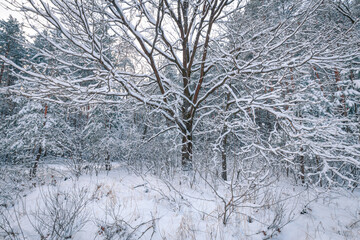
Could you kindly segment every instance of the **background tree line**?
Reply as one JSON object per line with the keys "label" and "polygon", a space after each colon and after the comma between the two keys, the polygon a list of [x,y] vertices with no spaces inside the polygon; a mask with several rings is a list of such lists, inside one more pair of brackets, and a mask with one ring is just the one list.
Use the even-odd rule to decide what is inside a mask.
{"label": "background tree line", "polygon": [[113,1],[97,0],[87,2],[54,0],[49,3],[40,0],[31,2],[22,9],[38,33],[28,42],[20,22],[11,17],[0,22],[1,149],[0,158],[3,163],[25,166],[31,177],[35,177],[37,167],[43,158],[58,158],[71,165],[76,174],[81,174],[86,165],[96,168],[103,165],[109,171],[111,161],[125,162],[139,169],[149,169],[156,174],[170,176],[180,168],[186,171],[197,171],[205,176],[215,176],[227,180],[231,179],[248,180],[254,177],[259,181],[275,175],[290,177],[300,182],[325,186],[335,184],[353,187],[359,182],[360,138],[360,66],[359,62],[360,50],[359,1],[293,1],[273,0],[269,1],[201,0],[167,1]]}

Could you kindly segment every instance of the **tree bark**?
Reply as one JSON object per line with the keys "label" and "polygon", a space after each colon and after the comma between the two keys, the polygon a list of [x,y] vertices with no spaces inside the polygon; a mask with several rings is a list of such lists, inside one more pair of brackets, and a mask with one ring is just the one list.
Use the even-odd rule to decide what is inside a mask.
{"label": "tree bark", "polygon": [[110,171],[111,170],[110,157],[109,153],[107,152],[106,151],[105,166],[106,171]]}
{"label": "tree bark", "polygon": [[[316,170],[318,174],[321,170],[320,159],[320,158],[317,154],[315,158],[316,158],[317,169]],[[321,176],[319,173],[319,186],[322,187],[322,183]]]}
{"label": "tree bark", "polygon": [[183,137],[182,138],[182,168],[184,171],[188,171],[193,169],[193,161],[192,163],[193,157],[193,140],[192,135],[193,125],[193,121],[187,117],[184,118],[189,120],[184,121],[185,123],[185,129],[182,130]]}
{"label": "tree bark", "polygon": [[192,164],[193,156],[193,148],[192,133],[190,132],[186,133],[182,133],[184,134],[182,138],[182,168],[184,171],[188,171],[193,169],[193,162]]}
{"label": "tree bark", "polygon": [[[221,177],[222,175],[223,180],[227,181],[227,156],[226,152],[227,140],[227,135],[228,137],[227,133],[224,137],[222,144],[222,149],[221,153],[222,157],[222,172]],[[227,128],[228,127],[224,126],[223,132],[226,133],[227,129]]]}
{"label": "tree bark", "polygon": [[[2,80],[5,68],[5,63],[4,61],[1,67],[0,76],[0,85],[2,82]],[[10,44],[7,45],[7,50],[5,54],[5,58],[7,58],[9,54],[10,50]]]}
{"label": "tree bark", "polygon": [[3,63],[1,67],[0,74],[0,85],[2,81],[2,80],[5,67],[5,63]]}
{"label": "tree bark", "polygon": [[[300,177],[303,184],[305,183],[305,166],[304,155],[300,155],[300,170],[301,174]],[[303,152],[303,148],[300,148],[300,151]]]}
{"label": "tree bark", "polygon": [[[221,152],[222,158],[222,176],[223,180],[227,181],[227,153],[226,155],[227,139],[228,136],[227,131],[227,126],[225,123],[222,131],[222,135],[225,135],[222,140]],[[227,93],[226,98],[226,103],[225,112],[227,112],[229,110],[230,104],[229,105],[230,97],[230,93]],[[230,86],[231,88],[231,85]]]}
{"label": "tree bark", "polygon": [[43,147],[39,146],[38,152],[33,166],[30,172],[30,178],[36,177],[36,173],[37,173],[38,166],[42,151],[42,148]]}

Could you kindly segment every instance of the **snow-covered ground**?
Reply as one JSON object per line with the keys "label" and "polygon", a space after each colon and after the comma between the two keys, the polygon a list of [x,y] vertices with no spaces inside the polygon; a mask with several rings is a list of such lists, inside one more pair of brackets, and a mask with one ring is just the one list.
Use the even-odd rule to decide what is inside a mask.
{"label": "snow-covered ground", "polygon": [[294,240],[299,239],[360,239],[360,191],[350,193],[341,189],[322,190],[306,188],[283,183],[278,183],[262,188],[255,194],[241,196],[230,189],[230,183],[212,183],[196,176],[190,180],[180,174],[170,181],[163,180],[152,175],[137,174],[120,165],[107,173],[82,175],[78,178],[66,176],[65,170],[56,167],[57,173],[47,177],[45,182],[29,190],[21,192],[21,196],[13,206],[1,207],[0,224],[0,239],[131,239],[262,239]]}

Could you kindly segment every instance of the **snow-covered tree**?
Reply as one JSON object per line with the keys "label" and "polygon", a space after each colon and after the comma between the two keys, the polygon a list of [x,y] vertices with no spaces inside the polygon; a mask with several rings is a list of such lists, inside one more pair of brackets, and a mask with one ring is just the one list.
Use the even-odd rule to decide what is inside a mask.
{"label": "snow-covered tree", "polygon": [[[344,117],[344,102],[346,93],[335,93],[341,89],[335,75],[340,76],[336,69],[359,70],[356,59],[359,52],[358,41],[359,31],[354,31],[359,26],[338,12],[333,2],[321,3],[315,1],[313,6],[301,1],[267,1],[267,2],[252,0],[245,5],[245,10],[236,12],[230,20],[226,22],[229,51],[235,48],[241,49],[229,64],[228,70],[236,63],[235,68],[240,70],[233,77],[237,81],[228,81],[221,101],[217,102],[219,117],[216,121],[224,125],[217,130],[218,138],[214,147],[221,153],[223,178],[226,178],[226,157],[229,153],[236,159],[258,159],[258,163],[262,161],[260,165],[269,163],[278,170],[289,168],[304,181],[315,181],[304,176],[309,173],[312,177],[322,175],[319,179],[324,179],[328,182],[335,182],[329,178],[346,179],[347,185],[357,178],[356,174],[347,174],[344,165],[359,169],[359,148],[357,122]],[[247,64],[259,67],[252,72],[244,73],[238,68]],[[324,19],[330,17],[331,21],[324,25]],[[345,135],[344,129],[354,129]],[[317,14],[309,14],[308,7]],[[331,97],[338,94],[338,101]],[[338,62],[332,59],[338,55]],[[354,63],[352,67],[348,66],[350,62]],[[352,101],[356,99],[352,97],[347,100]],[[245,166],[239,166],[240,172]],[[332,82],[329,87],[325,82]],[[327,71],[323,76],[320,72]],[[222,52],[226,47],[221,47]]]}
{"label": "snow-covered tree", "polygon": [[35,176],[41,157],[45,154],[47,154],[55,156],[64,154],[65,149],[62,147],[67,145],[69,131],[69,127],[65,121],[63,112],[59,111],[59,107],[53,104],[43,103],[22,98],[16,98],[19,109],[18,113],[8,117],[2,127],[2,131],[5,133],[5,138],[2,142],[2,148],[6,154],[8,163],[9,162],[17,164],[24,164],[31,167],[31,176]]}
{"label": "snow-covered tree", "polygon": [[[22,29],[22,24],[16,19],[11,16],[6,20],[0,20],[0,54],[4,56],[20,66],[23,64],[23,60],[26,56],[27,52],[23,44],[25,39],[24,37],[24,33]],[[17,71],[15,67],[14,69],[11,65],[7,65],[4,61],[0,61],[0,86],[9,86],[14,84],[16,77],[12,73],[13,70]]]}
{"label": "snow-covered tree", "polygon": [[[10,59],[19,66],[23,66],[23,60],[26,56],[27,52],[23,44],[24,42],[24,34],[22,28],[22,24],[11,16],[6,20],[0,20],[0,55],[3,55]],[[6,64],[4,61],[0,60],[0,88],[2,88],[13,85],[16,81],[16,77],[13,73],[13,71],[17,71],[16,68]],[[11,115],[16,106],[8,94],[0,94],[0,119],[3,120],[6,116]]]}
{"label": "snow-covered tree", "polygon": [[[305,176],[306,165],[304,156],[308,151],[305,146],[321,147],[314,138],[333,133],[332,126],[338,126],[337,121],[343,122],[343,118],[320,117],[308,107],[317,103],[323,85],[314,76],[314,71],[322,71],[325,77],[329,70],[345,68],[349,62],[355,63],[359,53],[359,22],[356,15],[340,13],[349,20],[339,22],[339,4],[334,1],[266,1],[243,1],[237,0],[131,1],[103,0],[86,2],[78,1],[28,1],[23,9],[30,19],[39,22],[34,28],[41,32],[39,24],[57,33],[56,42],[52,37],[43,36],[55,50],[53,54],[41,52],[53,61],[52,68],[56,74],[48,73],[48,66],[31,61],[24,69],[3,55],[0,59],[22,71],[18,76],[25,80],[22,85],[12,87],[9,91],[27,95],[33,98],[83,106],[100,103],[117,104],[132,98],[136,104],[146,107],[153,116],[162,116],[159,133],[176,130],[178,135],[183,169],[191,169],[193,165],[194,148],[203,151],[196,147],[204,138],[213,143],[212,147],[225,159],[226,149],[239,158],[258,159],[264,164],[271,166],[291,165],[294,172],[300,166],[300,175]],[[358,143],[348,140],[339,148],[350,147],[353,155],[345,159],[347,165],[359,166]],[[133,61],[127,66],[120,66],[117,56],[121,56],[121,50],[114,46],[125,46],[126,56],[130,50]],[[324,164],[330,162],[329,155],[338,159],[341,154],[333,147],[323,159]],[[343,178],[343,174],[337,174],[338,167],[323,168]],[[227,169],[224,163],[222,170],[224,179]],[[331,19],[325,24],[321,24],[325,19]],[[349,139],[354,139],[355,133]]]}

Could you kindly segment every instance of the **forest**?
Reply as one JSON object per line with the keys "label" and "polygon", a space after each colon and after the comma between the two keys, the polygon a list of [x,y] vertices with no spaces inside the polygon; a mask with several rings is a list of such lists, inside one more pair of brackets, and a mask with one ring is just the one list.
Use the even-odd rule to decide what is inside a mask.
{"label": "forest", "polygon": [[360,226],[360,0],[39,0],[1,0],[0,7],[16,15],[0,20],[0,239],[85,239],[280,239],[358,239]]}

